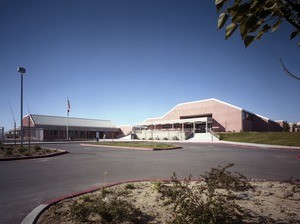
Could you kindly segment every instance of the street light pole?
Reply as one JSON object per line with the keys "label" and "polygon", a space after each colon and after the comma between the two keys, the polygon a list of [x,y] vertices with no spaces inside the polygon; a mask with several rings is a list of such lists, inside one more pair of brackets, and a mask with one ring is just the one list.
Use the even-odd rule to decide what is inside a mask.
{"label": "street light pole", "polygon": [[22,67],[18,67],[17,71],[21,74],[21,117],[20,126],[21,124],[20,133],[20,143],[22,147],[23,145],[23,74],[27,73],[26,72],[26,69]]}

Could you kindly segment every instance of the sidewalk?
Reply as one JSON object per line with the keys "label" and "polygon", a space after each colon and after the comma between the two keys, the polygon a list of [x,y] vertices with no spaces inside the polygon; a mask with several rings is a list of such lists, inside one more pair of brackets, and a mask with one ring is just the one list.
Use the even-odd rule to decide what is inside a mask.
{"label": "sidewalk", "polygon": [[275,145],[266,144],[250,143],[241,142],[225,141],[220,140],[217,142],[213,142],[216,143],[232,145],[246,146],[253,147],[261,148],[284,149],[291,149],[300,150],[300,146],[291,146]]}

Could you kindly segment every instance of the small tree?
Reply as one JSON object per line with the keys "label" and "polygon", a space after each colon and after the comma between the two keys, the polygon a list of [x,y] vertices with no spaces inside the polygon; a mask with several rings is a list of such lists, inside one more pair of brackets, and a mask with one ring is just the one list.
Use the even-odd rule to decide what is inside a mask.
{"label": "small tree", "polygon": [[16,121],[13,110],[10,103],[9,104],[10,110],[10,114],[13,121],[14,131],[14,143],[16,146]]}

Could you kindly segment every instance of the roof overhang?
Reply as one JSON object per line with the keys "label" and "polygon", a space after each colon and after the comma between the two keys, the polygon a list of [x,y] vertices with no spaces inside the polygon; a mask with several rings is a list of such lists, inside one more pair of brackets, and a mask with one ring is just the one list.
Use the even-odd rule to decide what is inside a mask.
{"label": "roof overhang", "polygon": [[140,126],[157,125],[175,124],[192,123],[212,123],[213,121],[214,120],[210,117],[203,117],[199,118],[183,119],[165,120],[149,121],[145,121],[139,124]]}

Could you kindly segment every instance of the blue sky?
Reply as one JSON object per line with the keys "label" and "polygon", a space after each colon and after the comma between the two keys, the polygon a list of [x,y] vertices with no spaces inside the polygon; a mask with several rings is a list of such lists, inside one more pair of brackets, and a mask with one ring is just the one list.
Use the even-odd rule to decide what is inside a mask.
{"label": "blue sky", "polygon": [[0,75],[1,79],[0,96],[0,125],[7,129],[13,127],[13,120],[9,104],[20,125],[20,76],[17,72],[17,66],[23,66],[28,70],[24,77],[24,114],[28,113],[65,116],[68,96],[71,104],[70,116],[87,118],[108,119],[119,125],[138,123],[149,117],[161,116],[180,103],[212,98],[216,98],[229,103],[275,120],[300,121],[300,82],[285,75],[279,63],[279,57],[293,73],[300,74],[298,40],[289,41],[289,36],[293,28],[288,24],[280,27],[275,33],[265,35],[259,42],[255,42],[246,50],[237,32],[228,40],[224,41],[225,31],[216,29],[218,16],[213,1],[187,0],[34,0],[27,1],[15,0],[0,0]]}

